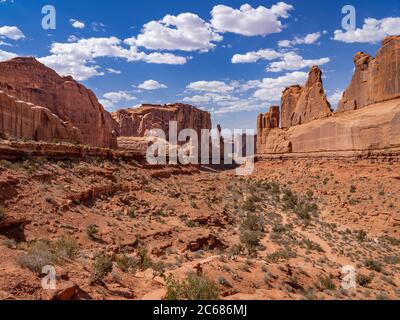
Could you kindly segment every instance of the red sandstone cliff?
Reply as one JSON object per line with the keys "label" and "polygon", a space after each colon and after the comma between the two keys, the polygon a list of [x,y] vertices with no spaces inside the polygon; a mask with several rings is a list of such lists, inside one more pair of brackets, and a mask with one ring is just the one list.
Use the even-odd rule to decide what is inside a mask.
{"label": "red sandstone cliff", "polygon": [[282,107],[282,128],[288,128],[297,125],[303,124],[318,119],[329,117],[332,113],[331,106],[327,100],[322,81],[322,73],[318,66],[313,66],[310,71],[308,79],[304,87],[297,86],[293,86],[283,91],[281,109]]}
{"label": "red sandstone cliff", "polygon": [[362,52],[357,53],[354,57],[355,71],[350,85],[345,92],[338,106],[338,112],[342,112],[346,111],[359,109],[375,103],[381,102],[397,98],[400,98],[400,36],[393,36],[385,38],[380,49],[375,58]]}
{"label": "red sandstone cliff", "polygon": [[174,104],[170,105],[143,105],[137,109],[120,110],[111,114],[116,122],[116,126],[115,128],[119,136],[128,137],[143,137],[149,129],[161,129],[166,133],[168,139],[169,125],[169,121],[177,121],[178,133],[184,129],[194,129],[200,137],[201,129],[211,129],[211,118],[209,113],[192,106],[183,104]]}
{"label": "red sandstone cliff", "polygon": [[49,110],[45,108],[36,106],[32,104],[21,101],[14,97],[0,90],[0,134],[6,137],[23,137],[31,140],[53,142],[56,140],[61,140],[78,143],[82,143],[82,136],[80,130],[68,123],[63,121]]}
{"label": "red sandstone cliff", "polygon": [[385,38],[376,59],[363,53],[358,53],[355,57],[356,69],[351,84],[344,94],[335,114],[331,113],[322,85],[321,72],[318,68],[313,67],[305,87],[295,86],[285,89],[282,99],[281,128],[277,127],[275,122],[271,122],[271,113],[276,113],[275,106],[268,114],[259,116],[257,125],[258,131],[257,154],[280,154],[287,153],[306,154],[326,152],[337,154],[341,152],[363,152],[373,150],[389,150],[400,147],[400,91],[399,84],[400,72],[398,63],[400,56],[400,36]]}
{"label": "red sandstone cliff", "polygon": [[[117,148],[117,143],[116,137],[112,134],[113,126],[113,121],[109,113],[105,111],[93,92],[77,82],[71,77],[61,77],[56,72],[42,64],[33,58],[16,58],[2,63],[0,63],[0,89],[10,95],[15,97],[20,100],[49,110],[63,122],[67,122],[80,130],[82,143],[98,147]],[[28,129],[12,131],[8,133],[21,134],[23,137],[32,138],[31,134],[25,132],[42,132],[42,129],[34,128],[29,128],[30,125],[36,126],[36,122],[34,121],[28,125]],[[0,106],[0,114],[13,107],[5,103],[9,100],[5,99]],[[11,124],[7,123],[11,118],[7,115],[0,115],[3,120],[3,128],[10,127]],[[54,139],[61,135],[62,139],[71,140],[77,137],[73,137],[57,134]],[[26,125],[23,119],[17,117],[16,121]],[[42,134],[47,138],[48,132]],[[15,116],[17,112],[12,111]]]}
{"label": "red sandstone cliff", "polygon": [[263,154],[263,150],[266,144],[268,135],[269,135],[272,129],[280,128],[280,115],[279,106],[271,106],[269,112],[259,115],[257,121],[257,130],[256,149]]}

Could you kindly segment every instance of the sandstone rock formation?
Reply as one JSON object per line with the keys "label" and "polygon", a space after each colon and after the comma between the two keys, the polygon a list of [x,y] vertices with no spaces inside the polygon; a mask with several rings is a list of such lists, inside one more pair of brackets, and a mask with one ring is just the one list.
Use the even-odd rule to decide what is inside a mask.
{"label": "sandstone rock formation", "polygon": [[282,128],[288,128],[293,126],[303,124],[317,119],[329,117],[332,113],[331,107],[327,99],[323,88],[322,77],[322,73],[319,67],[315,66],[310,69],[308,80],[304,87],[296,86],[290,87],[284,91],[282,98],[282,106],[281,104],[282,112]]}
{"label": "sandstone rock formation", "polygon": [[[33,58],[17,58],[0,63],[0,89],[4,91],[8,94],[18,99],[46,109],[50,111],[61,120],[69,123],[80,130],[82,137],[82,143],[93,146],[114,148],[117,147],[116,137],[112,134],[113,126],[113,121],[109,113],[107,113],[97,99],[94,93],[77,82],[71,77],[62,77]],[[36,130],[41,133],[42,129],[38,129],[30,128],[28,134],[27,138],[32,138],[31,132]],[[16,133],[26,134],[23,130],[15,130]],[[3,105],[0,107],[8,109],[11,106]],[[15,120],[22,124],[22,120],[17,118]],[[65,134],[57,134],[63,138]],[[4,123],[5,127],[12,124]],[[68,140],[73,140],[68,136]],[[5,115],[3,119],[8,118]],[[48,113],[47,117],[51,117]],[[47,133],[43,136],[47,137]],[[53,132],[58,130],[53,129]]]}
{"label": "sandstone rock formation", "polygon": [[383,42],[380,50],[375,58],[362,52],[357,53],[354,57],[355,71],[350,85],[345,92],[338,106],[338,112],[342,112],[346,111],[359,109],[372,104],[398,98],[400,98],[400,36],[392,36],[386,38]]}
{"label": "sandstone rock formation", "polygon": [[367,152],[373,150],[386,150],[400,147],[400,91],[399,84],[400,72],[398,64],[400,52],[400,36],[385,38],[376,59],[363,53],[358,53],[355,57],[356,69],[351,84],[345,93],[336,113],[332,114],[322,86],[321,73],[318,67],[313,67],[310,72],[308,81],[304,87],[294,86],[285,90],[282,99],[281,128],[271,121],[271,112],[265,115],[259,115],[257,124],[258,132],[257,154],[306,154],[326,152],[336,153],[345,152]]}
{"label": "sandstone rock formation", "polygon": [[258,152],[263,153],[263,149],[266,144],[267,138],[270,133],[272,129],[279,128],[280,124],[280,119],[279,106],[271,106],[268,113],[262,114],[259,115],[257,121],[257,131],[256,148]]}
{"label": "sandstone rock formation", "polygon": [[192,106],[183,104],[174,104],[170,105],[143,105],[136,109],[120,110],[112,114],[112,115],[116,122],[115,129],[120,137],[144,137],[147,131],[154,129],[161,129],[166,133],[168,141],[169,125],[169,121],[176,121],[178,134],[182,129],[192,129],[196,131],[200,138],[201,129],[211,129],[211,118],[209,113],[198,109]]}
{"label": "sandstone rock formation", "polygon": [[23,137],[32,140],[53,142],[57,140],[62,140],[77,143],[82,143],[83,139],[80,130],[68,123],[63,121],[49,110],[45,108],[36,106],[31,103],[24,102],[0,90],[0,133],[6,137]]}
{"label": "sandstone rock formation", "polygon": [[287,130],[280,129],[274,130],[268,135],[264,145],[258,152],[261,153],[306,153],[356,151],[363,151],[394,148],[400,146],[400,99],[396,99],[368,106],[360,110],[351,111],[335,115],[326,119],[321,119],[299,126],[292,127]]}

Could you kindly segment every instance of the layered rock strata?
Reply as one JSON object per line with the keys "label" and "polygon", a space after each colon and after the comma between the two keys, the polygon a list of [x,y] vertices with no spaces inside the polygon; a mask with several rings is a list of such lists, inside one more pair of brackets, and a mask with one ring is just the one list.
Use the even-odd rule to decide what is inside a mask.
{"label": "layered rock strata", "polygon": [[338,112],[360,109],[372,104],[393,99],[400,98],[400,36],[389,36],[383,41],[381,49],[378,52],[376,58],[362,52],[357,53],[354,57],[355,71],[350,85],[344,93],[342,98],[338,105]]}
{"label": "layered rock strata", "polygon": [[202,129],[206,129],[211,130],[211,118],[209,113],[201,110],[190,105],[180,104],[174,104],[170,105],[144,105],[134,109],[120,110],[111,114],[116,122],[115,129],[120,137],[144,137],[149,130],[154,129],[162,129],[166,134],[168,139],[170,128],[170,121],[177,121],[177,131],[178,133],[185,129],[192,129],[196,131],[199,137]]}
{"label": "layered rock strata", "polygon": [[304,87],[294,86],[285,90],[282,97],[281,128],[277,127],[270,122],[271,114],[260,115],[257,122],[258,133],[257,154],[298,154],[355,152],[388,151],[400,148],[400,92],[399,83],[400,73],[399,66],[400,56],[399,35],[384,40],[376,58],[370,56],[363,53],[356,54],[354,59],[356,67],[352,81],[339,104],[337,112],[332,113],[323,88],[321,72],[316,66],[312,68],[307,82]]}
{"label": "layered rock strata", "polygon": [[76,143],[83,143],[81,131],[67,122],[63,121],[49,110],[45,108],[36,106],[34,104],[21,101],[14,97],[0,90],[0,132],[3,138],[14,137],[20,137],[31,140],[53,142],[60,140]]}
{"label": "layered rock strata", "polygon": [[[69,123],[80,130],[82,137],[82,143],[92,146],[98,147],[117,148],[117,139],[113,134],[113,121],[110,114],[104,110],[103,106],[98,101],[94,93],[77,82],[71,77],[61,77],[56,72],[42,64],[33,58],[16,58],[5,62],[0,62],[0,89],[10,95],[15,97],[19,100],[47,109],[60,119],[65,122]],[[2,108],[8,109],[11,108],[3,103]]]}

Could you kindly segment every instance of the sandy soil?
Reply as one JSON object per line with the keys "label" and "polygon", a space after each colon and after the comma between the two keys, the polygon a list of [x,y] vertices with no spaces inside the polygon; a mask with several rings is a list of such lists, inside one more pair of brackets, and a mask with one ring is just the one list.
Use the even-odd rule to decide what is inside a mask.
{"label": "sandy soil", "polygon": [[[113,162],[97,159],[75,162],[50,161],[41,158],[18,162],[0,161],[0,299],[49,299],[70,296],[76,299],[161,299],[166,296],[169,276],[182,280],[192,271],[217,283],[220,299],[400,299],[400,199],[400,164],[368,160],[356,161],[297,160],[259,162],[252,176],[242,178],[235,176],[234,171],[191,167],[149,168],[134,162]],[[33,270],[50,252],[57,271],[57,290],[44,290],[41,285],[43,276]],[[342,289],[342,266],[354,266],[356,273],[356,288]],[[105,257],[112,261],[112,269],[94,282],[99,257]],[[75,245],[73,254],[62,254],[54,248],[62,247],[66,253],[68,246],[59,239],[67,239]]]}

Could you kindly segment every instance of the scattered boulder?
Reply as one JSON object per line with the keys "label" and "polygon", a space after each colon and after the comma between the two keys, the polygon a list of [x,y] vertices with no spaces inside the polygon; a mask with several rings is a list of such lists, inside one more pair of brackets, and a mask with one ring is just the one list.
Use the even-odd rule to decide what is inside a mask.
{"label": "scattered boulder", "polygon": [[216,236],[210,233],[209,234],[205,234],[199,235],[193,240],[189,242],[185,250],[184,251],[190,250],[192,252],[198,251],[205,248],[212,250],[217,249],[222,249],[226,248],[226,245]]}
{"label": "scattered boulder", "polygon": [[78,294],[79,287],[76,283],[68,281],[62,284],[61,283],[61,288],[58,289],[54,294],[51,300],[73,300]]}
{"label": "scattered boulder", "polygon": [[31,220],[29,220],[25,218],[18,218],[20,219],[12,218],[5,218],[4,220],[0,220],[0,234],[4,234],[14,230],[25,226],[31,223]]}

